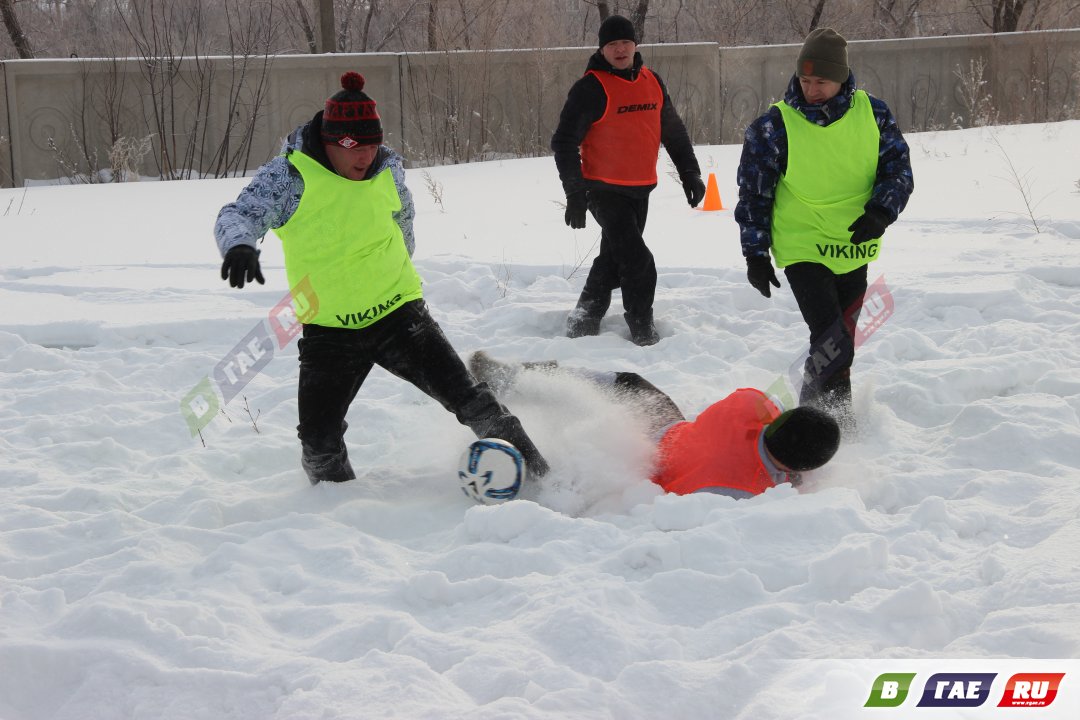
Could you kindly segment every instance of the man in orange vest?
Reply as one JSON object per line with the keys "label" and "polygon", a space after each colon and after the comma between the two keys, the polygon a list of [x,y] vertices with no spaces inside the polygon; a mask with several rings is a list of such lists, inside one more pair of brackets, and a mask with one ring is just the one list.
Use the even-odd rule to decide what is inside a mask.
{"label": "man in orange vest", "polygon": [[643,65],[632,23],[623,16],[613,15],[604,20],[599,29],[599,49],[590,57],[585,74],[571,87],[550,144],[566,196],[565,223],[575,229],[585,228],[587,208],[601,227],[601,243],[576,306],[567,320],[567,336],[573,338],[598,334],[614,289],[621,288],[625,317],[633,343],[644,347],[659,341],[653,318],[653,305],[657,276],[654,259],[643,238],[649,195],[657,183],[656,163],[662,143],[678,171],[690,207],[696,207],[704,196],[705,187],[688,133],[659,75]]}
{"label": "man in orange vest", "polygon": [[522,371],[563,372],[584,377],[610,390],[614,397],[644,415],[658,448],[651,479],[666,491],[677,494],[708,492],[741,499],[757,495],[785,481],[798,487],[802,473],[825,465],[839,448],[840,428],[830,414],[809,405],[783,411],[778,402],[756,389],[740,388],[707,408],[693,420],[688,420],[669,396],[636,373],[561,369],[554,361],[516,365],[499,362],[480,350],[470,356],[470,372],[501,397],[518,379]]}

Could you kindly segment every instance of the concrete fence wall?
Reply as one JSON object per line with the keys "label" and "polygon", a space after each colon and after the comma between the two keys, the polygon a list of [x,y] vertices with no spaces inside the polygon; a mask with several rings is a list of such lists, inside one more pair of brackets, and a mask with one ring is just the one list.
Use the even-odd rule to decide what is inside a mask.
{"label": "concrete fence wall", "polygon": [[[293,55],[264,58],[195,58],[149,63],[139,60],[17,60],[0,63],[0,185],[8,187],[80,174],[100,180],[115,170],[125,176],[188,177],[244,174],[275,154],[288,131],[311,117],[338,87],[340,73],[355,69],[366,75],[366,91],[377,100],[387,139],[414,166],[544,154],[568,88],[581,74],[592,48],[547,49],[434,53]],[[850,57],[860,86],[888,102],[905,132],[996,122],[1046,122],[1080,117],[1080,29],[1029,33],[851,42]],[[708,43],[642,46],[645,62],[661,74],[696,144],[739,143],[745,126],[781,95],[792,73],[798,45],[724,48]],[[143,154],[109,155],[121,138],[144,141]]]}

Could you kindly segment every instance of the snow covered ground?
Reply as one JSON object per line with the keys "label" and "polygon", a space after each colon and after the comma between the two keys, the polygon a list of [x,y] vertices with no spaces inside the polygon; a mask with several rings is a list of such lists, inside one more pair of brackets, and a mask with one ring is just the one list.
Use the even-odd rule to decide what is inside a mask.
{"label": "snow covered ground", "polygon": [[[665,496],[646,480],[651,447],[634,419],[578,380],[534,377],[509,399],[554,468],[531,498],[491,508],[472,505],[458,489],[453,467],[471,434],[422,393],[376,369],[353,405],[347,437],[358,481],[311,488],[297,463],[295,342],[283,348],[196,438],[190,434],[179,403],[286,295],[279,242],[269,235],[262,252],[267,284],[234,291],[221,281],[211,230],[217,210],[245,184],[232,180],[0,190],[0,632],[1,720],[244,720],[328,718],[711,718],[908,717],[928,678],[939,672],[993,672],[993,690],[982,709],[916,710],[918,717],[1076,718],[1080,713],[1080,375],[1080,121],[910,135],[917,191],[869,275],[883,276],[895,311],[860,348],[853,377],[861,435],[801,489],[779,488],[744,502],[713,495]],[[767,301],[746,283],[732,214],[690,211],[663,155],[647,232],[660,272],[656,307],[661,343],[638,349],[614,309],[597,337],[570,341],[561,335],[598,239],[596,223],[577,233],[565,227],[554,164],[543,158],[408,171],[418,206],[416,259],[433,313],[462,355],[482,347],[497,357],[641,372],[692,415],[739,386],[767,387],[782,379],[805,347],[805,329],[786,284]],[[1011,675],[1026,672],[1065,673],[1056,701],[1044,709],[996,708]],[[902,708],[861,710],[878,673],[918,673]],[[698,147],[703,169],[717,173],[724,204],[733,208],[738,146]]]}

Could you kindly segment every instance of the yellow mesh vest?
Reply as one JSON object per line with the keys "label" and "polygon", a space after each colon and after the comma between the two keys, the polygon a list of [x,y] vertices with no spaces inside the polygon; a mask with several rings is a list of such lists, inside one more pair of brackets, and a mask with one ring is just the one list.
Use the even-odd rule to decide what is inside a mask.
{"label": "yellow mesh vest", "polygon": [[848,273],[877,258],[881,240],[871,240],[856,246],[850,242],[849,225],[864,212],[864,206],[871,196],[877,172],[880,135],[868,97],[863,90],[854,93],[851,107],[842,118],[825,127],[814,124],[784,102],[776,103],[783,117],[788,139],[787,170],[777,185],[772,224],[772,250],[778,268],[800,262],[814,262],[826,265],[836,274]]}
{"label": "yellow mesh vest", "polygon": [[296,211],[286,223],[274,231],[282,241],[289,287],[296,287],[306,276],[317,301],[317,313],[305,322],[328,327],[360,328],[372,324],[405,302],[422,297],[421,281],[409,257],[401,231],[391,214],[401,209],[401,202],[390,170],[386,169],[370,180],[352,181],[332,172],[301,152],[293,151],[286,158],[303,176],[304,191]]}

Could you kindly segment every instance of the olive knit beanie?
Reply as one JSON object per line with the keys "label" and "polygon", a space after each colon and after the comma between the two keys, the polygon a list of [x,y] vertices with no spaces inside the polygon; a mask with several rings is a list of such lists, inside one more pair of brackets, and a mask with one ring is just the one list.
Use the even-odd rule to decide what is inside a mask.
{"label": "olive knit beanie", "polygon": [[796,72],[797,76],[816,76],[843,84],[848,78],[850,72],[846,40],[834,30],[830,28],[819,28],[810,32],[805,40],[797,61]]}

